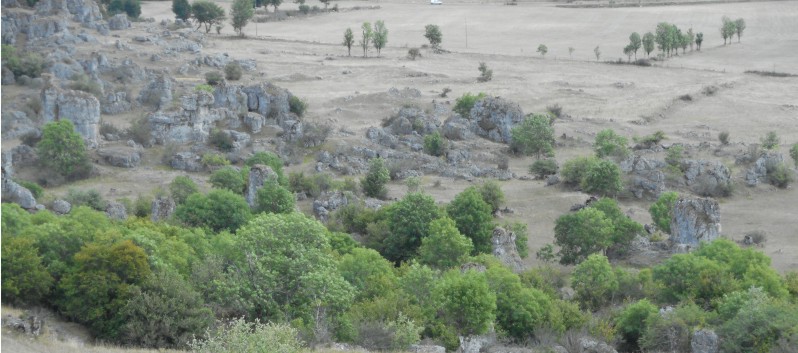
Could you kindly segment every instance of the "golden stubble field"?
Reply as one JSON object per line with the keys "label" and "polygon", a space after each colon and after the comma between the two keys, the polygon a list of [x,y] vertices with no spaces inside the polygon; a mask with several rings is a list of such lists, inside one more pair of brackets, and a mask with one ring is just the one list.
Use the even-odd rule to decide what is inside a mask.
{"label": "golden stubble field", "polygon": [[[732,197],[720,200],[724,235],[739,241],[749,231],[762,230],[769,235],[763,251],[773,258],[773,265],[781,272],[798,269],[798,193],[794,187],[783,190],[765,184],[752,189],[744,185],[744,167],[734,165],[734,157],[769,131],[776,131],[782,139],[781,151],[787,156],[788,145],[798,141],[798,78],[774,78],[745,74],[744,70],[774,70],[798,75],[798,1],[733,3],[634,8],[572,9],[558,8],[552,3],[525,3],[508,7],[501,2],[458,2],[449,0],[442,6],[430,6],[426,1],[335,1],[341,9],[374,6],[380,7],[247,25],[245,38],[236,37],[228,22],[220,35],[210,33],[202,54],[226,53],[237,59],[256,59],[259,72],[245,76],[244,83],[267,80],[289,89],[310,103],[307,120],[330,123],[356,133],[356,137],[335,135],[327,145],[345,144],[362,138],[366,130],[397,110],[403,102],[387,99],[384,93],[392,87],[419,89],[422,97],[404,101],[430,108],[432,100],[451,100],[466,92],[484,92],[518,102],[526,113],[543,111],[547,105],[559,103],[570,118],[555,122],[556,135],[564,134],[581,142],[557,149],[557,158],[561,163],[573,156],[591,154],[590,146],[597,131],[610,127],[630,138],[663,130],[669,138],[664,143],[711,144],[711,148],[692,154],[690,158],[720,159],[730,167],[737,186]],[[509,206],[515,210],[507,219],[525,221],[531,230],[529,266],[535,264],[534,251],[553,240],[554,220],[587,195],[547,186],[541,181],[515,180],[501,183]],[[602,61],[621,57],[630,33],[652,31],[661,20],[705,34],[704,48],[646,67],[597,63],[592,50],[599,45]],[[108,189],[143,191],[168,184],[177,173],[145,165],[137,172],[124,172],[90,183],[108,196]],[[383,20],[389,30],[388,45],[378,58],[373,48],[364,59],[360,47],[353,47],[351,58],[341,44],[345,28],[352,27],[357,41],[362,22]],[[408,48],[424,45],[423,30],[427,23],[441,26],[445,55],[422,50],[423,58],[413,61],[406,58]],[[424,176],[424,189],[441,202],[447,202],[471,182]],[[722,15],[744,18],[748,25],[741,42],[725,47],[719,32]],[[166,57],[158,64],[146,62],[146,53],[160,50],[152,45],[131,42],[143,65],[180,66],[187,57]],[[647,200],[621,200],[622,208],[640,222],[650,222]],[[143,3],[142,17],[173,18],[170,1]],[[478,62],[485,62],[494,72],[492,82],[476,83]],[[517,175],[525,175],[532,159],[512,158],[509,166]],[[132,31],[118,32],[123,38],[141,34],[156,24],[137,23]],[[719,131],[729,131],[732,143],[717,152]],[[391,186],[391,197],[401,197],[407,188],[398,183]],[[547,44],[549,51],[544,58],[534,52],[539,44]],[[712,97],[700,94],[707,85],[720,88]],[[185,82],[201,82],[201,76],[176,78]],[[446,86],[452,90],[448,98],[437,97]],[[297,4],[286,2],[279,9],[296,9]],[[694,98],[688,103],[677,98],[687,93]],[[479,141],[494,151],[502,146]],[[443,179],[442,187],[431,186],[436,179]],[[288,168],[310,170],[310,164]],[[567,48],[575,48],[572,59]],[[324,5],[309,0],[308,5]]]}

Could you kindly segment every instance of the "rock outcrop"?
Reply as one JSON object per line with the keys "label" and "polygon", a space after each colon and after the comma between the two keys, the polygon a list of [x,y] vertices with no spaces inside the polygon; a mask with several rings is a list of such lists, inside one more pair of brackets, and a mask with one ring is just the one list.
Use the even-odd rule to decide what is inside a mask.
{"label": "rock outcrop", "polygon": [[8,139],[15,138],[30,133],[34,133],[38,131],[32,120],[22,111],[7,109],[2,109],[2,137]]}
{"label": "rock outcrop", "polygon": [[642,198],[645,196],[649,198],[656,199],[665,189],[665,176],[661,169],[667,164],[664,161],[650,160],[638,155],[633,155],[620,163],[621,171],[631,174],[631,184],[628,189],[638,198]]}
{"label": "rock outcrop", "polygon": [[524,113],[517,103],[511,102],[498,97],[488,97],[476,102],[470,113],[468,118],[471,122],[473,131],[478,135],[486,138],[495,142],[508,143],[511,141],[511,129],[517,124],[522,122],[524,118]]}
{"label": "rock outcrop", "polygon": [[162,110],[167,108],[171,105],[174,88],[174,84],[172,78],[166,75],[162,75],[151,80],[145,88],[141,90],[137,100],[140,104],[151,106],[158,110]]}
{"label": "rock outcrop", "polygon": [[173,169],[193,172],[197,172],[202,170],[205,168],[201,162],[201,157],[196,154],[192,152],[178,152],[170,159],[169,164]]}
{"label": "rock outcrop", "polygon": [[478,353],[482,352],[486,350],[492,345],[496,343],[496,339],[495,335],[489,334],[488,335],[470,336],[459,336],[460,346],[456,352],[459,353]]}
{"label": "rock outcrop", "polygon": [[277,180],[277,174],[272,169],[272,168],[266,165],[256,164],[251,167],[249,174],[249,178],[245,195],[246,200],[250,207],[255,208],[257,201],[257,191],[269,180]]}
{"label": "rock outcrop", "polygon": [[71,204],[68,202],[64,200],[60,199],[53,201],[51,209],[54,213],[62,215],[64,214],[68,214],[71,210]]}
{"label": "rock outcrop", "polygon": [[131,23],[128,19],[126,14],[118,14],[108,19],[108,25],[111,30],[122,30],[127,29],[131,27]]}
{"label": "rock outcrop", "polygon": [[108,217],[113,220],[123,220],[127,219],[127,211],[124,205],[118,202],[114,201],[109,201],[105,208],[105,212]]}
{"label": "rock outcrop", "polygon": [[784,156],[778,152],[764,152],[757,159],[754,164],[746,173],[745,178],[748,186],[755,186],[763,180],[766,180],[769,171],[773,169],[776,166],[784,162]]}
{"label": "rock outcrop", "polygon": [[495,227],[491,240],[493,250],[492,251],[493,255],[499,259],[504,264],[516,272],[519,272],[523,270],[523,264],[516,246],[516,235],[512,232],[501,227]]}
{"label": "rock outcrop", "polygon": [[344,193],[340,191],[334,191],[330,192],[325,192],[317,199],[313,203],[313,210],[314,214],[321,222],[326,223],[329,217],[330,212],[347,205],[350,201]]}
{"label": "rock outcrop", "polygon": [[731,190],[731,172],[726,166],[717,161],[691,160],[684,160],[681,166],[684,171],[685,181],[688,186],[696,193],[703,196],[727,196]]}
{"label": "rock outcrop", "polygon": [[2,169],[2,202],[10,202],[19,204],[22,208],[30,210],[37,209],[37,203],[31,191],[15,182],[12,180],[12,176],[7,171],[4,166]]}
{"label": "rock outcrop", "polygon": [[103,158],[105,162],[113,166],[127,168],[133,168],[139,165],[141,158],[141,150],[135,147],[121,146],[113,146],[98,149],[97,152],[99,156]]}
{"label": "rock outcrop", "polygon": [[166,196],[167,197],[159,197],[154,200],[151,205],[151,221],[156,222],[169,219],[176,209],[176,205],[174,200],[170,197]]}
{"label": "rock outcrop", "polygon": [[701,242],[710,242],[719,237],[721,232],[720,213],[718,202],[710,198],[683,198],[676,201],[673,207],[672,216],[670,224],[671,230],[671,235],[670,240],[675,244],[679,245],[696,246]]}
{"label": "rock outcrop", "polygon": [[123,91],[107,94],[105,100],[101,105],[102,113],[107,114],[119,114],[132,110],[132,103],[128,100],[127,93]]}
{"label": "rock outcrop", "polygon": [[181,108],[175,112],[154,112],[148,118],[152,137],[157,144],[164,144],[173,143],[180,144],[205,142],[216,122],[224,119],[227,115],[227,111],[223,109],[211,109],[215,98],[209,93],[200,91],[181,98]]}
{"label": "rock outcrop", "polygon": [[84,139],[88,147],[93,148],[97,146],[99,134],[100,110],[100,104],[98,99],[92,95],[85,92],[72,90],[64,90],[52,85],[48,83],[41,92],[42,106],[42,115],[44,123],[63,119],[70,120],[74,125],[76,130]]}
{"label": "rock outcrop", "polygon": [[719,350],[719,341],[718,336],[713,330],[705,329],[695,331],[692,337],[690,344],[692,353],[717,353]]}

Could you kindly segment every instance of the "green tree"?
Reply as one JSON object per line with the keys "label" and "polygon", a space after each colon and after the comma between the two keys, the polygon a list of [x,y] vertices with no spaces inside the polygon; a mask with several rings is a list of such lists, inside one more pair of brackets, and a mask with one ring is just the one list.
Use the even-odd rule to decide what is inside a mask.
{"label": "green tree", "polygon": [[191,6],[191,13],[198,25],[197,30],[204,25],[206,33],[209,33],[213,25],[221,24],[226,17],[225,12],[220,6],[209,0],[196,0]]}
{"label": "green tree", "polygon": [[191,6],[187,0],[172,0],[172,10],[176,17],[176,18],[184,21],[188,21],[191,16]]}
{"label": "green tree", "polygon": [[108,6],[108,13],[115,14],[124,13],[128,16],[132,18],[138,18],[141,13],[141,6],[139,0],[112,0]]}
{"label": "green tree", "polygon": [[136,287],[131,290],[131,298],[122,309],[121,314],[124,323],[121,328],[119,340],[127,344],[146,347],[159,348],[184,348],[194,337],[205,333],[214,321],[213,312],[205,306],[199,294],[179,274],[169,271],[157,273],[149,277],[140,287]]}
{"label": "green tree", "polygon": [[253,156],[249,158],[245,161],[245,165],[249,167],[259,164],[266,165],[270,167],[277,175],[279,184],[284,186],[288,186],[288,180],[283,171],[283,167],[284,163],[280,157],[275,154],[271,152],[256,152]]}
{"label": "green tree", "polygon": [[362,36],[359,44],[363,50],[363,56],[367,58],[367,52],[373,38],[374,32],[370,22],[364,22],[361,27],[362,32]]}
{"label": "green tree", "polygon": [[502,265],[493,265],[488,268],[486,275],[489,286],[496,296],[496,324],[513,339],[518,342],[522,342],[532,337],[534,331],[550,323],[550,314],[554,310],[551,298],[543,292],[535,288],[524,287],[518,276]]}
{"label": "green tree", "polygon": [[434,268],[445,269],[460,265],[467,256],[472,253],[474,247],[471,239],[463,236],[457,228],[455,223],[451,218],[446,217],[431,221],[429,228],[429,236],[422,239],[422,243],[419,249],[419,261]]}
{"label": "green tree", "polygon": [[732,20],[726,16],[722,16],[722,25],[720,29],[721,35],[724,40],[724,45],[726,45],[727,38],[731,44],[731,40],[736,32],[736,23]]}
{"label": "green tree", "polygon": [[491,206],[491,213],[496,213],[501,207],[505,200],[505,196],[502,190],[500,184],[493,180],[487,180],[478,187],[478,189],[483,199],[487,204]]}
{"label": "green tree", "polygon": [[541,114],[536,114],[531,116],[526,117],[523,122],[511,130],[511,148],[516,151],[526,155],[535,155],[538,159],[542,155],[549,156],[553,156],[554,151],[553,147],[555,143],[554,134],[554,130],[551,125],[551,120],[549,116]]}
{"label": "green tree", "polygon": [[694,33],[692,28],[689,28],[686,34],[687,43],[690,47],[691,51],[693,50],[693,46],[695,42],[695,33]]}
{"label": "green tree", "polygon": [[200,227],[207,227],[216,232],[227,230],[233,232],[246,223],[252,215],[244,197],[229,190],[219,189],[210,191],[207,195],[196,193],[191,195],[186,199],[185,203],[177,207],[174,214],[177,219],[186,225]]}
{"label": "green tree", "polygon": [[572,285],[576,294],[576,298],[586,309],[593,310],[597,310],[609,302],[611,294],[618,288],[618,282],[608,260],[605,256],[598,254],[592,254],[575,268],[571,278]]}
{"label": "green tree", "polygon": [[655,30],[655,36],[654,40],[658,47],[664,55],[668,55],[672,47],[672,37],[674,30],[674,26],[666,22],[659,22]]}
{"label": "green tree", "polygon": [[373,46],[377,51],[379,57],[382,48],[384,48],[387,43],[388,39],[388,30],[387,28],[382,20],[375,21],[372,37]]}
{"label": "green tree", "polygon": [[643,226],[626,215],[620,208],[615,200],[608,198],[602,198],[597,201],[591,203],[589,207],[594,208],[602,212],[612,224],[613,230],[611,238],[612,243],[609,248],[614,255],[623,255],[627,253],[632,242],[637,235],[643,232]]}
{"label": "green tree", "polygon": [[143,249],[137,246],[131,240],[122,240],[111,244],[91,243],[84,246],[75,256],[76,267],[62,279],[58,286],[63,296],[57,299],[59,309],[66,316],[87,326],[98,338],[114,340],[118,338],[123,321],[121,312],[128,300],[132,299],[134,286],[142,283],[151,273],[146,254]]}
{"label": "green tree", "polygon": [[342,277],[354,288],[357,293],[355,299],[358,301],[372,299],[379,296],[385,295],[395,290],[397,279],[394,273],[394,268],[392,264],[384,258],[375,250],[362,248],[353,248],[351,253],[342,256],[338,264],[338,268]]}
{"label": "green tree", "polygon": [[243,194],[245,187],[245,182],[240,172],[234,168],[230,167],[224,167],[213,172],[210,177],[209,181],[214,188],[229,190],[237,194]]}
{"label": "green tree", "polygon": [[643,36],[642,41],[643,49],[646,53],[647,56],[650,56],[650,54],[655,48],[655,37],[653,33],[649,32],[648,32]]}
{"label": "green tree", "polygon": [[738,38],[738,44],[740,41],[740,39],[746,27],[746,24],[744,19],[743,18],[739,18],[734,21],[735,25],[735,32]]}
{"label": "green tree", "polygon": [[797,168],[798,166],[798,143],[796,143],[792,145],[789,151],[789,153],[795,164]]}
{"label": "green tree", "polygon": [[550,175],[556,174],[559,168],[555,159],[539,159],[534,162],[530,167],[529,171],[540,179],[542,179]]}
{"label": "green tree", "polygon": [[433,293],[434,301],[438,303],[440,319],[448,325],[455,328],[460,335],[476,335],[486,333],[496,316],[496,296],[488,286],[485,274],[474,271],[467,271],[461,274],[458,268],[446,273],[435,287]]}
{"label": "green tree", "polygon": [[475,96],[469,92],[467,92],[460,97],[456,99],[455,106],[451,109],[455,112],[458,113],[461,117],[468,118],[471,110],[476,103],[478,101],[486,97],[486,94],[481,92]]}
{"label": "green tree", "polygon": [[415,255],[421,244],[421,240],[429,235],[429,223],[441,217],[441,212],[431,196],[421,193],[408,193],[403,199],[393,204],[388,212],[388,228],[391,235],[384,241],[385,250],[384,257],[396,263],[410,259]]}
{"label": "green tree", "polygon": [[630,40],[630,44],[629,42],[630,47],[633,51],[636,59],[636,54],[637,52],[641,47],[642,42],[641,37],[637,32],[633,32],[630,36],[629,38]]}
{"label": "green tree", "polygon": [[278,9],[278,7],[282,4],[282,0],[264,0],[264,6],[272,5],[274,9],[274,12],[277,13]]}
{"label": "green tree", "polygon": [[351,28],[347,28],[347,29],[344,34],[344,37],[343,46],[347,47],[348,51],[348,56],[351,56],[351,50],[352,46],[354,43],[354,37]]}
{"label": "green tree", "polygon": [[447,141],[442,137],[438,131],[435,132],[424,137],[424,151],[429,154],[433,156],[439,157],[443,155],[447,149]]}
{"label": "green tree", "polygon": [[725,293],[733,291],[736,285],[731,275],[716,262],[706,258],[692,254],[676,254],[662,264],[654,268],[653,273],[654,282],[661,286],[660,293],[661,300],[671,303],[675,303],[684,300],[691,299],[700,305],[709,305],[714,298],[719,298]]}
{"label": "green tree", "polygon": [[777,135],[775,131],[770,131],[764,137],[760,138],[761,147],[766,150],[772,150],[778,147],[780,143],[780,139],[778,135]]}
{"label": "green tree", "polygon": [[190,178],[186,176],[177,176],[172,181],[169,186],[170,193],[172,197],[177,205],[183,204],[191,194],[198,193],[199,189],[195,182]]}
{"label": "green tree", "polygon": [[541,56],[544,57],[548,51],[547,46],[543,44],[540,44],[538,47],[536,52],[540,53]]}
{"label": "green tree", "polygon": [[41,162],[45,167],[58,174],[69,179],[80,177],[87,175],[91,169],[91,165],[86,150],[83,139],[74,129],[74,126],[71,121],[65,119],[48,123],[43,127],[41,139],[36,146],[37,154]]}
{"label": "green tree", "polygon": [[458,231],[472,240],[474,247],[474,253],[490,253],[492,249],[491,238],[494,226],[491,210],[491,206],[483,200],[478,190],[474,187],[469,187],[455,197],[447,207],[448,216],[457,224]]}
{"label": "green tree", "polygon": [[779,344],[783,347],[794,347],[796,335],[794,330],[798,325],[798,305],[783,301],[773,300],[768,298],[763,300],[752,300],[747,302],[732,319],[727,321],[719,327],[718,333],[723,339],[720,344],[724,352],[736,353],[751,352],[765,352],[776,351]]}
{"label": "green tree", "polygon": [[378,157],[371,160],[369,166],[369,170],[366,176],[361,181],[361,185],[366,196],[384,199],[387,195],[386,183],[390,180],[390,175],[388,170],[384,163],[383,159]]}
{"label": "green tree", "polygon": [[559,254],[561,263],[565,265],[578,263],[583,261],[591,254],[603,251],[612,244],[612,238],[614,230],[611,220],[606,217],[604,213],[597,209],[589,207],[576,212],[564,215],[559,217],[556,221],[555,230],[555,244],[561,247]]}
{"label": "green tree", "polygon": [[599,159],[593,156],[587,157],[578,157],[569,160],[564,163],[561,170],[561,174],[563,178],[563,183],[573,186],[577,186],[581,184],[585,177],[588,170],[598,163]]}
{"label": "green tree", "polygon": [[648,323],[651,317],[658,315],[658,308],[646,299],[643,299],[627,306],[621,313],[616,322],[616,326],[624,339],[627,343],[637,347],[639,340],[645,332]]}
{"label": "green tree", "polygon": [[697,50],[700,51],[703,40],[703,34],[704,33],[700,32],[696,34],[695,42],[697,46]]}
{"label": "green tree", "polygon": [[597,157],[601,158],[613,156],[612,157],[624,158],[628,156],[630,152],[628,146],[628,142],[627,138],[617,134],[611,129],[606,129],[599,132],[595,138],[594,147]]}
{"label": "green tree", "polygon": [[255,212],[260,213],[289,213],[294,212],[296,200],[295,195],[288,189],[280,185],[275,180],[269,180],[264,183],[263,187],[257,191],[256,200]]}
{"label": "green tree", "polygon": [[660,195],[657,201],[650,206],[649,211],[653,222],[657,228],[668,234],[671,232],[670,225],[673,207],[679,196],[677,192],[665,192]]}
{"label": "green tree", "polygon": [[614,162],[606,160],[600,160],[595,164],[590,166],[586,171],[583,179],[580,185],[583,190],[588,193],[594,193],[602,195],[615,195],[623,189],[623,184],[621,178],[620,168]]}
{"label": "green tree", "polygon": [[231,23],[234,29],[240,36],[244,36],[243,29],[252,18],[254,15],[254,5],[253,0],[235,0],[232,5],[231,12]]}
{"label": "green tree", "polygon": [[7,206],[3,203],[3,228],[1,268],[2,274],[2,299],[4,304],[39,304],[39,301],[48,295],[53,284],[54,280],[45,267],[43,263],[34,239],[29,237],[16,237],[6,226],[6,217],[11,216],[6,211]]}
{"label": "green tree", "polygon": [[429,24],[425,26],[425,32],[424,37],[429,41],[432,48],[438,50],[442,41],[442,33],[438,25]]}

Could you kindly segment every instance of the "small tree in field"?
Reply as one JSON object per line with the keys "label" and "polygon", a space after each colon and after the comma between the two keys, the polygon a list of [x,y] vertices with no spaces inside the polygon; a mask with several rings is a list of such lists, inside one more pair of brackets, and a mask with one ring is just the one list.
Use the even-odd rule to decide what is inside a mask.
{"label": "small tree in field", "polygon": [[351,28],[347,28],[347,29],[344,34],[344,37],[343,46],[347,47],[348,51],[348,56],[351,56],[351,50],[352,46],[354,43],[354,37]]}
{"label": "small tree in field", "polygon": [[629,46],[630,50],[633,51],[636,60],[636,54],[637,52],[641,47],[642,42],[641,37],[637,32],[633,32],[629,37],[630,41]]}
{"label": "small tree in field", "polygon": [[575,50],[575,48],[571,47],[568,48],[569,52],[569,57],[573,58],[572,57],[572,55]]}
{"label": "small tree in field", "polygon": [[82,176],[88,173],[91,168],[90,161],[86,151],[83,139],[75,130],[71,121],[67,120],[59,120],[47,124],[43,127],[42,136],[36,147],[39,159],[46,168],[66,178],[73,178]]}
{"label": "small tree in field", "polygon": [[597,62],[600,58],[601,53],[599,45],[594,48],[594,53],[596,57]]}
{"label": "small tree in field", "polygon": [[384,24],[383,20],[379,20],[375,22],[374,29],[372,36],[373,45],[377,52],[379,57],[382,48],[384,48],[387,43],[388,37],[388,31]]}
{"label": "small tree in field", "polygon": [[390,179],[389,171],[385,166],[383,159],[379,158],[376,158],[371,160],[368,173],[361,183],[364,192],[366,196],[384,199],[387,195],[387,190],[385,185]]}
{"label": "small tree in field", "polygon": [[424,37],[429,41],[432,48],[438,50],[442,41],[442,34],[440,30],[439,26],[431,24],[425,26],[425,32]]}
{"label": "small tree in field", "polygon": [[721,34],[724,40],[724,45],[726,45],[728,38],[730,44],[733,36],[736,32],[736,23],[729,18],[723,15],[722,22],[722,26],[720,29]]}
{"label": "small tree in field", "polygon": [[187,0],[173,0],[172,9],[175,14],[176,18],[181,20],[186,21],[191,17],[191,6]]}
{"label": "small tree in field", "polygon": [[221,24],[225,17],[225,11],[218,5],[208,0],[196,0],[191,7],[191,12],[198,25],[197,30],[204,25],[206,33],[209,33],[213,25]]}
{"label": "small tree in field", "polygon": [[486,82],[491,80],[492,78],[492,70],[488,68],[485,62],[480,62],[478,69],[480,71],[480,75],[478,78],[478,82]]}
{"label": "small tree in field", "polygon": [[373,30],[370,22],[364,22],[361,27],[362,31],[362,35],[361,39],[359,43],[363,49],[363,53],[364,57],[367,57],[367,52],[373,38]]}
{"label": "small tree in field", "polygon": [[697,47],[697,50],[700,51],[703,40],[703,34],[704,33],[700,32],[696,34],[695,42]]}
{"label": "small tree in field", "polygon": [[645,51],[647,56],[650,56],[650,54],[655,48],[655,37],[653,33],[649,32],[647,32],[643,37],[642,39],[643,49]]}
{"label": "small tree in field", "polygon": [[692,28],[689,28],[686,34],[686,36],[687,42],[692,52],[695,41],[695,35]]}
{"label": "small tree in field", "polygon": [[515,151],[527,155],[534,155],[539,159],[541,155],[548,156],[553,156],[554,153],[553,148],[555,142],[554,135],[554,130],[551,125],[551,121],[548,116],[541,114],[537,114],[527,118],[518,126],[511,130],[511,148]]}
{"label": "small tree in field", "polygon": [[745,28],[746,28],[746,24],[743,18],[738,18],[738,19],[734,21],[735,25],[735,32],[738,38],[738,43],[740,42],[740,38],[742,35]]}
{"label": "small tree in field", "polygon": [[235,31],[241,36],[245,36],[244,35],[242,28],[247,25],[248,21],[254,16],[254,5],[253,0],[234,0],[231,10],[231,22]]}
{"label": "small tree in field", "polygon": [[546,45],[544,44],[540,44],[537,49],[537,51],[542,57],[546,57],[545,56],[548,50]]}

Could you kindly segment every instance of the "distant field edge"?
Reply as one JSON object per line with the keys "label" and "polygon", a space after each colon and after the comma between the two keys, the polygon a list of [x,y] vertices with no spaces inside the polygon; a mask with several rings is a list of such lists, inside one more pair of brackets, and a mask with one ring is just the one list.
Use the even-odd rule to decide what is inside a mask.
{"label": "distant field edge", "polygon": [[795,0],[719,0],[691,1],[687,0],[685,1],[653,1],[631,2],[624,2],[620,3],[616,2],[612,4],[608,1],[580,1],[576,3],[559,4],[554,6],[564,8],[610,8],[633,7],[651,7],[666,6],[689,5],[723,4],[732,3],[759,2],[791,1]]}

